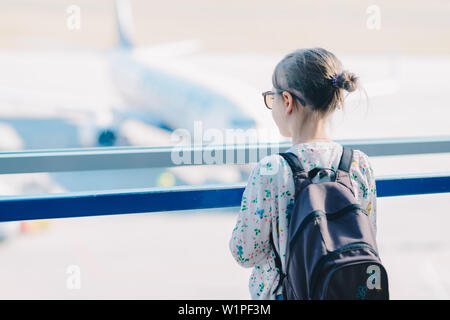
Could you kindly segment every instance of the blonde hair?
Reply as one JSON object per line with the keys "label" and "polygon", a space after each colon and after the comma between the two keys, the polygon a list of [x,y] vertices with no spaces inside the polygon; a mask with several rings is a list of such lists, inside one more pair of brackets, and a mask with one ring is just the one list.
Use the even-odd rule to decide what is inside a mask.
{"label": "blonde hair", "polygon": [[274,88],[281,91],[285,90],[299,96],[304,99],[311,108],[323,115],[330,113],[340,106],[344,108],[344,95],[343,91],[352,92],[356,90],[359,86],[358,77],[352,73],[342,69],[342,65],[339,59],[332,53],[322,48],[311,48],[307,49],[300,49],[286,55],[276,66],[272,76],[272,83]]}

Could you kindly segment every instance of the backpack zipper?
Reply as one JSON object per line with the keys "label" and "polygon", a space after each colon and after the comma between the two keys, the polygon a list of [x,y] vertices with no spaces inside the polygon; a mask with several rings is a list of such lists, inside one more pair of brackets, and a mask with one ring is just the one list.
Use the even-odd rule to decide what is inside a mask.
{"label": "backpack zipper", "polygon": [[307,215],[303,220],[300,225],[296,232],[289,245],[289,249],[291,249],[292,243],[293,245],[295,239],[310,221],[317,217],[321,216],[325,216],[328,219],[333,218],[331,219],[337,218],[346,213],[352,210],[356,209],[360,209],[364,211],[364,209],[358,204],[351,204],[337,211],[329,213],[326,213],[321,210],[316,210]]}

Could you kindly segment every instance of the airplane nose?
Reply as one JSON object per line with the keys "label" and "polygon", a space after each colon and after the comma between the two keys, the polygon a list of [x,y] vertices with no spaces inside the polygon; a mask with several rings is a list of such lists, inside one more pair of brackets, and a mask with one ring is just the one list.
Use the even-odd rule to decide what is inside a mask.
{"label": "airplane nose", "polygon": [[256,127],[256,123],[253,119],[249,118],[245,118],[243,117],[241,118],[236,118],[232,119],[231,124],[232,128],[238,128],[247,129],[254,128]]}

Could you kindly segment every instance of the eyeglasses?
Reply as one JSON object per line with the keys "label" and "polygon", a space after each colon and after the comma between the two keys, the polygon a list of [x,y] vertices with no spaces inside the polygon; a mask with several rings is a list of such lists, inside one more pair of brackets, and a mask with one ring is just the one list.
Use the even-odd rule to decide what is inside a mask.
{"label": "eyeglasses", "polygon": [[[266,107],[271,110],[273,105],[274,97],[275,94],[280,94],[284,91],[286,91],[287,90],[283,90],[278,92],[268,91],[262,93],[262,94]],[[292,96],[298,100],[303,106],[307,106],[306,105],[305,101],[301,98],[291,93]]]}

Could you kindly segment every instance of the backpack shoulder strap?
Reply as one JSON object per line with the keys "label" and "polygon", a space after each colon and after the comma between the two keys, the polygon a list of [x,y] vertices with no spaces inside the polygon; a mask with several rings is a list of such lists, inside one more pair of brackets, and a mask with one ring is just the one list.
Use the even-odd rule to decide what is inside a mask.
{"label": "backpack shoulder strap", "polygon": [[304,169],[299,159],[294,153],[290,152],[285,152],[287,153],[279,153],[288,163],[294,175],[297,172],[304,171]]}
{"label": "backpack shoulder strap", "polygon": [[280,277],[279,280],[279,282],[277,286],[273,292],[275,294],[277,294],[277,292],[283,281],[283,280],[286,276],[282,269],[282,265],[280,257],[277,251],[276,250],[274,243],[273,236],[272,232],[270,232],[270,242],[274,252],[275,256],[275,265],[277,269],[278,267]]}
{"label": "backpack shoulder strap", "polygon": [[343,146],[343,150],[338,168],[338,169],[342,170],[346,172],[349,172],[350,168],[353,158],[353,149]]}

